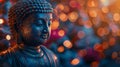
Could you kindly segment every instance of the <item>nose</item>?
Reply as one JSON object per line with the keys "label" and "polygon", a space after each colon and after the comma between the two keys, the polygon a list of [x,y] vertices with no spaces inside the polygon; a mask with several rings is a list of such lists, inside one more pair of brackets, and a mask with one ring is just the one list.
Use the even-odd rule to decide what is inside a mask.
{"label": "nose", "polygon": [[43,31],[44,33],[48,33],[49,32],[48,27],[44,27]]}

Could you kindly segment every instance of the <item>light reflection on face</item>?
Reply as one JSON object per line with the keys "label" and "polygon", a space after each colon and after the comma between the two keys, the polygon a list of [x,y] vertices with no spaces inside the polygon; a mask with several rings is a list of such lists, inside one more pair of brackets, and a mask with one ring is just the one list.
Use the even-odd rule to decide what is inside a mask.
{"label": "light reflection on face", "polygon": [[51,26],[50,26],[52,22],[51,23],[52,15],[51,13],[33,13],[35,14],[30,14],[23,22],[23,23],[20,27],[20,35],[24,44],[26,45],[37,46],[42,44],[46,42],[50,35],[51,31]]}

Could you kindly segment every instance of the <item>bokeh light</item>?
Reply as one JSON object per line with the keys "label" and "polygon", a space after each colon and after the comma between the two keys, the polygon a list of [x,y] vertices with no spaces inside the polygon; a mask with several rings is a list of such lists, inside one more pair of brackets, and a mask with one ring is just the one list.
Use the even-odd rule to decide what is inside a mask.
{"label": "bokeh light", "polygon": [[70,6],[74,8],[78,6],[77,1],[73,0],[71,0],[69,3]]}
{"label": "bokeh light", "polygon": [[57,51],[61,53],[64,52],[65,48],[64,50],[64,46],[59,46],[57,50]]}
{"label": "bokeh light", "polygon": [[94,45],[94,50],[99,52],[103,52],[104,49],[103,48],[101,44],[98,43]]}
{"label": "bokeh light", "polygon": [[76,12],[71,12],[70,14],[69,12],[69,17],[68,17],[71,22],[75,22],[78,18],[78,13]]}
{"label": "bokeh light", "polygon": [[85,37],[85,32],[83,31],[79,31],[77,34],[77,36],[81,39]]}
{"label": "bokeh light", "polygon": [[109,11],[108,7],[102,7],[102,12],[104,13],[108,13]]}
{"label": "bokeh light", "polygon": [[85,49],[83,49],[78,52],[78,53],[80,57],[83,57],[87,55],[87,50]]}
{"label": "bokeh light", "polygon": [[106,28],[100,27],[99,29],[98,27],[97,33],[98,35],[102,37],[102,36],[107,35],[109,34],[109,30]]}
{"label": "bokeh light", "polygon": [[64,11],[66,13],[70,12],[70,7],[66,5],[65,4],[63,12]]}
{"label": "bokeh light", "polygon": [[64,10],[64,5],[61,3],[57,5],[56,8],[56,9],[60,10]]}
{"label": "bokeh light", "polygon": [[88,7],[96,7],[97,5],[96,1],[94,0],[88,0],[88,4],[87,2]]}
{"label": "bokeh light", "polygon": [[11,39],[11,36],[10,35],[6,35],[6,39],[9,40]]}
{"label": "bokeh light", "polygon": [[112,36],[109,40],[109,44],[110,46],[114,46],[116,42],[116,39],[113,37]]}
{"label": "bokeh light", "polygon": [[59,30],[58,33],[59,36],[62,37],[65,35],[65,31],[63,30]]}
{"label": "bokeh light", "polygon": [[[65,66],[72,67],[113,67],[117,67],[117,65],[120,66],[120,41],[120,0],[47,0],[52,4],[53,8],[53,18],[54,18],[51,25],[51,35],[47,43],[45,43],[45,47],[46,46],[52,50],[55,54],[55,55],[53,55],[55,60],[57,59],[56,55],[57,56],[60,61],[61,65],[60,67],[67,67]],[[19,0],[0,0],[0,19],[0,43],[2,39],[3,38],[8,41],[12,41],[11,36],[12,35],[6,35],[8,34],[10,30],[8,24],[7,26],[8,20],[7,10],[8,12],[8,6],[5,6],[9,3],[7,1],[13,2],[10,4],[15,5],[13,4]],[[25,33],[29,33],[29,29],[24,29]],[[9,46],[11,47],[11,43]],[[40,50],[37,51],[40,52]]]}
{"label": "bokeh light", "polygon": [[118,13],[114,13],[113,17],[114,21],[119,21],[120,19],[120,14]]}
{"label": "bokeh light", "polygon": [[84,24],[85,27],[88,28],[92,28],[93,24],[92,25],[91,21],[86,21]]}
{"label": "bokeh light", "polygon": [[72,44],[69,40],[65,40],[63,43],[63,45],[67,48],[72,48],[73,45]]}
{"label": "bokeh light", "polygon": [[74,58],[71,62],[72,65],[76,65],[80,63],[80,60],[78,58]]}
{"label": "bokeh light", "polygon": [[3,2],[5,0],[0,0],[0,2]]}
{"label": "bokeh light", "polygon": [[109,46],[108,42],[103,42],[102,45],[103,49],[105,50],[109,48]]}
{"label": "bokeh light", "polygon": [[54,20],[52,23],[51,28],[53,30],[57,29],[59,26],[59,21],[58,20]]}
{"label": "bokeh light", "polygon": [[4,22],[4,20],[2,19],[0,19],[0,24],[3,24]]}
{"label": "bokeh light", "polygon": [[111,57],[113,58],[111,59],[116,59],[118,57],[118,53],[117,52],[113,52]]}
{"label": "bokeh light", "polygon": [[97,12],[94,10],[89,10],[89,13],[90,17],[97,17]]}
{"label": "bokeh light", "polygon": [[99,62],[98,61],[94,61],[93,63],[92,61],[91,67],[99,67]]}
{"label": "bokeh light", "polygon": [[64,13],[60,13],[59,16],[60,20],[63,22],[67,21],[68,19],[67,15]]}

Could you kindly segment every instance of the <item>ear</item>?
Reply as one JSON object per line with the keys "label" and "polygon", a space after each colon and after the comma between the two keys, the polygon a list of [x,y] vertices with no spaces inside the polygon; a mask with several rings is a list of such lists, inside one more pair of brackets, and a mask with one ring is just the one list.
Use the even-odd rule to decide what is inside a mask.
{"label": "ear", "polygon": [[17,33],[18,33],[19,30],[18,25],[19,24],[14,24],[14,28]]}
{"label": "ear", "polygon": [[22,38],[19,32],[17,35],[17,44],[22,44]]}
{"label": "ear", "polygon": [[21,29],[18,24],[14,24],[14,28],[17,34],[17,44],[21,44],[22,42],[21,34],[21,30],[19,29]]}

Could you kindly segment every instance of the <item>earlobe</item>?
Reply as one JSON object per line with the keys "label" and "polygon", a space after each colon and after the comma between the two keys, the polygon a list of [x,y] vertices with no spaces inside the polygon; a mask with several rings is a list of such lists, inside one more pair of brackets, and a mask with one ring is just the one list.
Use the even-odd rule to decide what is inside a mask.
{"label": "earlobe", "polygon": [[21,34],[17,34],[17,44],[22,44],[22,39],[20,35]]}
{"label": "earlobe", "polygon": [[18,29],[19,31],[17,24],[14,24],[14,28],[17,33],[18,33]]}

